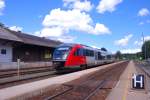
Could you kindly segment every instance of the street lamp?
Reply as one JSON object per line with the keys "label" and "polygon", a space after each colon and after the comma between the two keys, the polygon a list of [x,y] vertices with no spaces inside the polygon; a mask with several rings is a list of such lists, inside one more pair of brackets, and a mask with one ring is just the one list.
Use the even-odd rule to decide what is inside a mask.
{"label": "street lamp", "polygon": [[[146,43],[144,47],[145,49],[145,54],[144,52],[145,59],[146,61]],[[145,41],[144,36],[142,31],[143,43],[143,45]]]}

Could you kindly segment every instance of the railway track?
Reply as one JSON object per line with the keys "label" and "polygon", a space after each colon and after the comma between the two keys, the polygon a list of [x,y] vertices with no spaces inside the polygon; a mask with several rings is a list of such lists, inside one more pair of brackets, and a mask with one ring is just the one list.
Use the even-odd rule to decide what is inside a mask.
{"label": "railway track", "polygon": [[[38,68],[24,68],[19,70],[19,74],[22,75],[35,73],[47,71],[51,71],[50,67],[40,67]],[[0,78],[10,77],[18,75],[18,70],[16,69],[11,69],[9,70],[0,70]]]}
{"label": "railway track", "polygon": [[150,79],[150,67],[149,69],[150,64],[148,63],[144,63],[144,64],[140,62],[135,62],[136,66],[142,71],[146,74],[144,75],[147,75]]}
{"label": "railway track", "polygon": [[[50,67],[37,67],[39,68],[33,67],[35,68],[24,68],[20,69],[19,74],[19,75],[18,77],[18,73],[17,69],[5,70],[0,70],[0,89],[3,88],[4,88],[17,85],[26,83],[36,81],[43,79],[44,79],[60,75],[63,73],[58,73],[54,70],[50,69]],[[65,74],[64,71],[63,74]]]}
{"label": "railway track", "polygon": [[15,70],[10,70],[0,71],[0,88],[4,88],[12,86],[21,84],[29,82],[31,82],[47,78],[57,76],[56,73],[56,71],[54,70],[52,70],[48,67],[42,67],[38,68],[25,68],[20,70],[19,77],[17,71]]}
{"label": "railway track", "polygon": [[104,100],[110,91],[115,85],[119,79],[119,78],[121,74],[127,66],[128,62],[123,62],[123,63],[113,66],[106,68],[83,77],[82,77],[79,79],[69,82],[58,87],[56,89],[50,90],[38,96],[36,96],[28,99],[31,100],[66,100]]}

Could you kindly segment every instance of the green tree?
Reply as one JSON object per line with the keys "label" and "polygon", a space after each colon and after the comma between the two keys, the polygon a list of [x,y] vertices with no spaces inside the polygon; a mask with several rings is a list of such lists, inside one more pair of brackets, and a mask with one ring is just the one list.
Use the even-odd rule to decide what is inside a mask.
{"label": "green tree", "polygon": [[150,58],[150,40],[147,41],[146,40],[142,46],[142,55],[144,59]]}
{"label": "green tree", "polygon": [[137,58],[135,59],[142,60],[143,56],[142,57],[142,52],[137,52],[136,55]]}
{"label": "green tree", "polygon": [[0,27],[4,27],[5,25],[4,24],[0,22]]}
{"label": "green tree", "polygon": [[120,51],[117,51],[115,55],[116,60],[117,59],[121,59],[122,54],[121,53]]}

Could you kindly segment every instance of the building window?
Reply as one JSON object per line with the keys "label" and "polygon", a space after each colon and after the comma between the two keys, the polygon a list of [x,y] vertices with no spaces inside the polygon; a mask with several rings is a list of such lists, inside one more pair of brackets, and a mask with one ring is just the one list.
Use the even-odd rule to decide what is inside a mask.
{"label": "building window", "polygon": [[6,55],[6,49],[1,49],[1,54]]}
{"label": "building window", "polygon": [[45,50],[45,53],[44,58],[46,59],[50,59],[51,57],[51,52],[49,50]]}

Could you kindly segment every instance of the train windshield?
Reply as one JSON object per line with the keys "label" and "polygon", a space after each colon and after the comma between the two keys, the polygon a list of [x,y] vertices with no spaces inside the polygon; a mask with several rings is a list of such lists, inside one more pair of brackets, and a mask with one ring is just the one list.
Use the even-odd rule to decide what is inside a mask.
{"label": "train windshield", "polygon": [[54,52],[53,59],[60,60],[65,60],[67,57],[71,48],[72,47],[61,47],[57,48]]}

